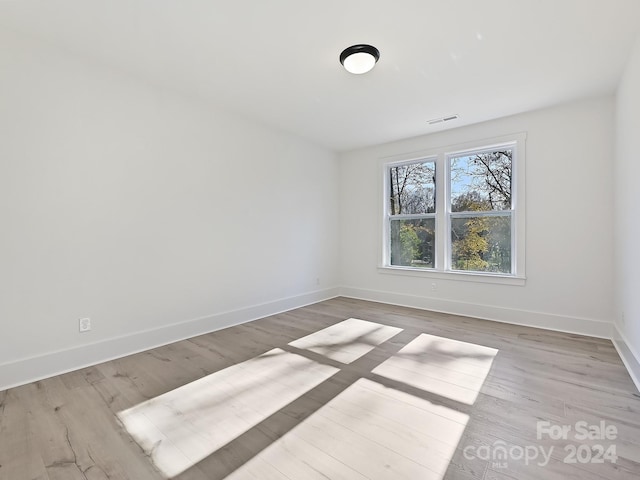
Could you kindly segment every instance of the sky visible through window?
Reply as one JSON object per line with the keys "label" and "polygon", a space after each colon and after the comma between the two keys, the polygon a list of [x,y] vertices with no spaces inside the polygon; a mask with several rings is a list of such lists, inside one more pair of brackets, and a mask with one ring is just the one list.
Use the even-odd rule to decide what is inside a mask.
{"label": "sky visible through window", "polygon": [[512,149],[506,149],[451,158],[450,174],[451,178],[451,206],[453,212],[466,211],[511,210],[512,153]]}

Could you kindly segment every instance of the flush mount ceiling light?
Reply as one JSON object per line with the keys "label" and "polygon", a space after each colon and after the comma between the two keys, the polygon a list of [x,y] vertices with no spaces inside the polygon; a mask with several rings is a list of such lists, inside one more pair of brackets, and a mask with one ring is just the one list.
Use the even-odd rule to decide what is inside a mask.
{"label": "flush mount ceiling light", "polygon": [[340,62],[348,72],[355,74],[361,74],[366,73],[373,68],[380,57],[380,53],[378,49],[370,45],[362,44],[347,47],[340,55]]}

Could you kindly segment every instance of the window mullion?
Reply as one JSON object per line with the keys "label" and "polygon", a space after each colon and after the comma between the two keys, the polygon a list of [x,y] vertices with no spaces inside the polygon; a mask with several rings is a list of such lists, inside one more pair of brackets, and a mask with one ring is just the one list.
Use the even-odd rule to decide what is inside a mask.
{"label": "window mullion", "polygon": [[448,221],[446,216],[449,206],[447,180],[447,168],[445,164],[445,158],[444,154],[439,154],[436,161],[436,243],[436,257],[435,268],[439,270],[445,270],[449,268],[446,261],[448,248],[446,239],[447,225]]}

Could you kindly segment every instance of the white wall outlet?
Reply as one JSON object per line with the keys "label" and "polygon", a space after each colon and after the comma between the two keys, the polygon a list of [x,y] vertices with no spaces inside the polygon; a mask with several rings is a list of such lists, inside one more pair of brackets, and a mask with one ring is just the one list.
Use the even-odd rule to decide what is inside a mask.
{"label": "white wall outlet", "polygon": [[320,285],[321,281],[320,283],[320,277],[317,277],[316,280],[316,285]]}
{"label": "white wall outlet", "polygon": [[87,332],[91,330],[91,319],[87,317],[88,318],[83,318],[79,319],[79,331],[80,333]]}
{"label": "white wall outlet", "polygon": [[432,292],[436,292],[437,290],[437,283],[433,282],[431,285],[431,290]]}

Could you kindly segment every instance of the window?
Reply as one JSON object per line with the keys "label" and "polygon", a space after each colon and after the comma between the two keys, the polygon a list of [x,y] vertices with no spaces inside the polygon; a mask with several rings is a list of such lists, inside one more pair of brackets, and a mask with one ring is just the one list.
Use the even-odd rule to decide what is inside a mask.
{"label": "window", "polygon": [[516,175],[524,169],[524,133],[499,143],[490,141],[476,146],[451,147],[410,159],[384,161],[384,215],[383,268],[402,271],[427,272],[438,274],[462,274],[489,277],[509,277],[524,278],[524,179]]}
{"label": "window", "polygon": [[390,200],[389,211],[390,253],[390,264],[399,266],[434,267],[435,261],[434,243],[435,235],[435,161],[420,161],[406,164],[394,165],[389,166],[389,184]]}
{"label": "window", "polygon": [[512,200],[511,192],[512,184],[513,146],[473,152],[448,157],[450,184],[450,209],[447,211],[451,235],[451,270],[477,271],[512,274],[511,254],[512,250],[511,234]]}

